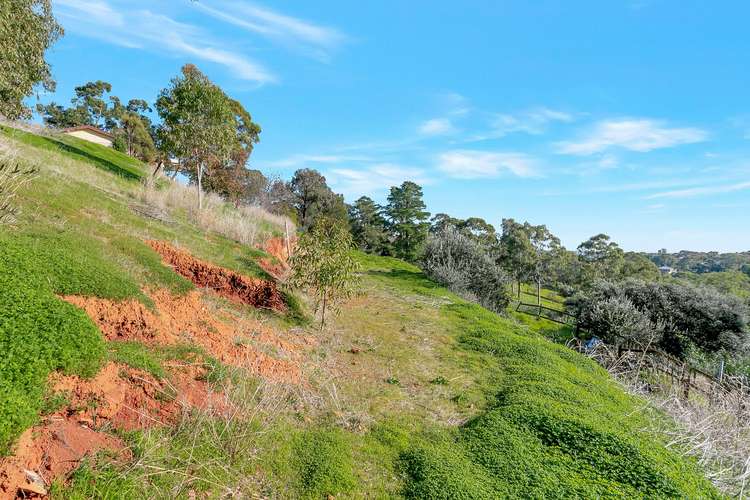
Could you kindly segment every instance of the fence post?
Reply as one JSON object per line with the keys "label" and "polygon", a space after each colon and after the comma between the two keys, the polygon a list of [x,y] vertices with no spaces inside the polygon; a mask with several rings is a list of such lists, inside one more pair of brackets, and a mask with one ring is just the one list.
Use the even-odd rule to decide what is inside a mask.
{"label": "fence post", "polygon": [[285,232],[285,240],[287,252],[287,258],[288,260],[291,256],[290,245],[290,240],[288,226],[287,220],[285,218],[284,222]]}

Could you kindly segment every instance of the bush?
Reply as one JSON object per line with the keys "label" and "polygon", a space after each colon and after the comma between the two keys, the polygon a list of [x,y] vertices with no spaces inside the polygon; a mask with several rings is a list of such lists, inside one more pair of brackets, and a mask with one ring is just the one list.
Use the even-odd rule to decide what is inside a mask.
{"label": "bush", "polygon": [[627,297],[619,296],[613,296],[597,302],[586,308],[579,317],[580,324],[584,325],[595,335],[608,343],[619,344],[624,340],[629,341],[634,341],[641,344],[660,341],[663,333],[661,328],[653,323],[647,314],[636,308],[634,304]]}
{"label": "bush", "polygon": [[642,328],[646,318],[654,325],[662,325],[656,329],[661,332],[659,346],[670,354],[682,357],[693,347],[709,352],[738,352],[746,347],[748,340],[748,309],[738,298],[721,294],[715,289],[684,284],[627,280],[619,284],[603,281],[595,282],[588,294],[576,298],[574,306],[581,321],[580,325],[596,335],[606,336],[617,332],[606,328],[617,328],[613,322],[609,327],[605,318],[610,317],[614,323],[616,316],[622,322],[636,321],[636,324],[622,325],[621,335],[628,335],[630,330],[636,331]]}
{"label": "bush", "polygon": [[430,236],[426,243],[422,260],[422,268],[427,276],[467,299],[477,302],[488,309],[495,311],[503,311],[510,302],[508,287],[510,279],[485,251],[480,244],[462,234],[454,228],[449,226]]}

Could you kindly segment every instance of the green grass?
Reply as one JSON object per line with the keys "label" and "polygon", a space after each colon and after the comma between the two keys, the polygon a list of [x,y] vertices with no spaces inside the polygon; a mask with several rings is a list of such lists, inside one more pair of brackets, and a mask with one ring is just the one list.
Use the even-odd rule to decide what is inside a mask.
{"label": "green grass", "polygon": [[[646,402],[630,397],[595,363],[542,337],[543,325],[533,322],[524,325],[469,304],[427,279],[416,267],[397,260],[357,254],[363,266],[363,295],[346,306],[325,332],[310,326],[303,334],[318,337],[304,359],[309,384],[304,391],[283,392],[272,411],[260,405],[260,396],[251,388],[238,402],[253,417],[229,420],[194,412],[173,428],[166,427],[125,435],[139,465],[114,464],[105,459],[89,461],[74,474],[69,487],[55,486],[56,495],[66,498],[189,497],[190,489],[210,498],[228,494],[287,498],[366,497],[455,498],[636,497],[713,498],[717,494],[692,462],[665,448],[661,438],[642,432],[657,415],[645,410]],[[146,300],[140,289],[161,285],[181,294],[192,288],[168,271],[141,241],[151,238],[176,242],[200,258],[246,273],[254,272],[256,253],[217,235],[207,235],[179,217],[172,226],[142,218],[127,208],[138,184],[90,159],[33,139],[20,138],[22,152],[51,163],[61,155],[85,160],[66,163],[64,171],[48,170],[21,192],[22,212],[18,232],[0,234],[0,404],[0,443],[4,448],[46,408],[58,403],[46,391],[46,377],[52,369],[92,376],[107,357],[163,377],[165,359],[193,360],[205,354],[193,346],[153,348],[131,343],[107,344],[85,314],[54,296],[65,293]],[[234,375],[218,361],[203,358],[211,366],[206,380],[218,386]],[[287,329],[290,319],[268,317],[271,324]],[[258,384],[253,380],[235,379],[231,385]]]}
{"label": "green grass", "polygon": [[88,376],[96,373],[105,354],[104,342],[97,328],[84,312],[58,298],[55,294],[71,294],[90,295],[116,299],[135,297],[143,298],[138,287],[127,275],[111,267],[100,255],[100,248],[92,241],[78,239],[69,233],[51,234],[26,234],[0,233],[0,350],[3,354],[0,363],[0,453],[7,453],[12,442],[22,431],[33,423],[42,407],[47,375],[52,369]]}
{"label": "green grass", "polygon": [[145,165],[136,159],[110,148],[68,135],[60,134],[45,136],[39,135],[0,125],[0,130],[4,135],[21,142],[38,148],[61,153],[70,158],[83,161],[109,172],[130,180],[139,180],[144,177],[146,169]]}
{"label": "green grass", "polygon": [[[55,370],[87,376],[95,374],[107,354],[107,347],[100,333],[84,312],[61,300],[58,295],[96,296],[114,300],[134,298],[152,307],[143,289],[166,288],[179,295],[191,290],[193,285],[161,263],[160,257],[143,242],[147,239],[161,239],[178,243],[201,257],[247,274],[258,274],[255,257],[266,254],[253,249],[248,250],[220,235],[207,235],[188,221],[182,219],[171,225],[143,217],[128,208],[141,186],[137,179],[147,170],[143,164],[114,150],[66,136],[43,137],[2,126],[0,139],[15,151],[20,161],[40,168],[39,174],[19,192],[15,200],[21,211],[16,229],[0,228],[0,416],[0,454],[8,453],[18,435],[35,422],[43,408],[47,375]],[[156,365],[124,348],[116,355],[148,371],[160,372]],[[220,363],[209,375],[218,380],[224,377]]]}

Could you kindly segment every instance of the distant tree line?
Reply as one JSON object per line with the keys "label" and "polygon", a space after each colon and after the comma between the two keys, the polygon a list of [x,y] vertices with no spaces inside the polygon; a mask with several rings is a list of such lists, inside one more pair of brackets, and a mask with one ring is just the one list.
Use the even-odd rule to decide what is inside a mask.
{"label": "distant tree line", "polygon": [[658,266],[667,266],[679,271],[686,271],[700,274],[729,271],[739,271],[750,276],[750,251],[731,253],[684,251],[673,253],[669,253],[666,249],[662,249],[655,253],[647,254],[650,259]]}

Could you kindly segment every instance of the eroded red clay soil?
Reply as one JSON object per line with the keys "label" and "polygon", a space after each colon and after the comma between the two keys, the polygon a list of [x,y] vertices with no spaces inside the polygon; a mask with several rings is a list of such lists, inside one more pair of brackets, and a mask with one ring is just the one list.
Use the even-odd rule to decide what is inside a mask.
{"label": "eroded red clay soil", "polygon": [[[53,373],[50,383],[54,390],[68,394],[69,404],[23,434],[18,442],[13,456],[0,460],[0,499],[39,497],[55,478],[65,477],[85,457],[106,449],[122,461],[132,457],[124,443],[106,431],[116,428],[130,430],[174,423],[187,408],[198,408],[222,413],[229,410],[231,403],[200,379],[206,368],[199,360],[194,363],[176,361],[166,366],[168,377],[161,381],[147,373],[110,362],[91,380]],[[168,290],[158,290],[149,294],[155,304],[155,312],[134,300],[115,302],[99,298],[68,296],[63,299],[85,310],[109,341],[138,341],[148,345],[196,344],[225,364],[241,368],[270,380],[296,384],[301,382],[300,350],[311,341],[303,337],[286,340],[259,321],[249,319],[204,299],[200,291],[195,290],[183,296],[173,296]],[[275,283],[249,278],[199,260],[162,242],[148,242],[175,270],[199,286],[213,289],[220,295],[254,306],[284,311],[285,305]],[[267,354],[257,347],[270,346],[276,357]]]}
{"label": "eroded red clay soil", "polygon": [[116,428],[131,430],[171,424],[188,408],[214,409],[219,412],[226,411],[227,403],[221,394],[212,392],[206,383],[198,380],[205,368],[198,366],[169,367],[169,379],[158,380],[149,374],[126,366],[110,362],[92,379],[86,380],[78,377],[53,374],[49,381],[54,391],[65,393],[68,401],[64,408],[47,417],[38,425],[23,433],[16,446],[14,455],[0,461],[0,498],[43,496],[43,491],[55,478],[63,477],[76,468],[82,459],[107,449],[119,460],[129,460],[132,454],[121,440],[106,431]]}
{"label": "eroded red clay soil", "polygon": [[280,237],[276,237],[266,241],[262,247],[263,250],[272,256],[272,258],[264,258],[259,260],[259,265],[272,276],[277,279],[282,279],[288,274],[289,268],[288,259],[289,261],[289,250],[293,251],[296,244],[296,239],[292,238],[289,243],[289,247],[287,247],[286,240]]}
{"label": "eroded red clay soil", "polygon": [[176,248],[165,242],[152,240],[147,242],[175,271],[188,279],[198,286],[212,289],[222,296],[232,299],[237,300],[255,307],[271,309],[283,312],[286,308],[283,298],[274,282],[246,277],[228,269],[197,259],[185,251]]}

